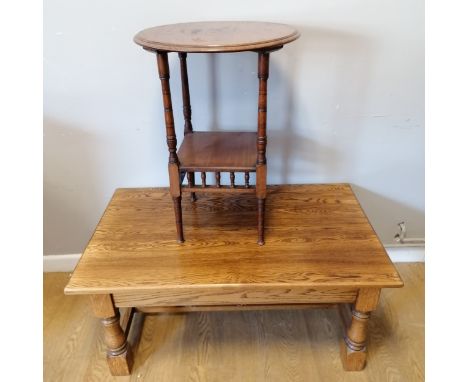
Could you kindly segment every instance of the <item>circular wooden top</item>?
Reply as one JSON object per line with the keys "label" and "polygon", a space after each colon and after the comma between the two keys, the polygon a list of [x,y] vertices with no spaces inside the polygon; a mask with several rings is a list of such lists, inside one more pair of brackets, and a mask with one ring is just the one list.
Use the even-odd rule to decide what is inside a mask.
{"label": "circular wooden top", "polygon": [[256,50],[281,46],[297,39],[301,34],[291,26],[283,24],[264,22],[240,21],[217,21],[215,22],[196,22],[165,25],[146,29],[139,32],[134,38],[135,42],[147,49],[182,52],[235,52]]}

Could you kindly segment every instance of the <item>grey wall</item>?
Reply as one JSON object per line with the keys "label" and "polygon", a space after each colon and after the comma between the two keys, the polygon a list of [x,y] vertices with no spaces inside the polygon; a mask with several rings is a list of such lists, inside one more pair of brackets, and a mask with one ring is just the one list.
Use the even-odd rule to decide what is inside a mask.
{"label": "grey wall", "polygon": [[[350,182],[383,243],[391,243],[398,221],[406,220],[409,236],[424,237],[424,0],[344,0],[288,1],[270,0],[268,4],[249,1],[224,2],[201,0],[194,2],[173,0],[165,7],[155,1],[89,0],[45,0],[44,7],[44,254],[78,253],[82,251],[111,195],[116,187],[163,186],[168,184],[167,157],[159,80],[156,75],[155,57],[134,44],[131,40],[137,31],[150,26],[184,21],[236,19],[275,21],[295,25],[302,33],[302,38],[272,55],[270,65],[268,130],[269,183],[299,183]],[[255,53],[213,55],[188,55],[194,127],[199,130],[255,129],[257,86]],[[171,60],[173,99],[178,134],[182,133],[180,82],[176,58],[174,54]]]}

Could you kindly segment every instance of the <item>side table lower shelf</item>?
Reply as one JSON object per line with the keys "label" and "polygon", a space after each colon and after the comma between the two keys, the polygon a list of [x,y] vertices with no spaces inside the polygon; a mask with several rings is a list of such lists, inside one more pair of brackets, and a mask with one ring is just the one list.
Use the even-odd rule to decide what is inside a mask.
{"label": "side table lower shelf", "polygon": [[180,170],[190,172],[255,172],[256,168],[257,154],[257,132],[197,132],[199,131],[186,134],[177,154],[180,164]]}

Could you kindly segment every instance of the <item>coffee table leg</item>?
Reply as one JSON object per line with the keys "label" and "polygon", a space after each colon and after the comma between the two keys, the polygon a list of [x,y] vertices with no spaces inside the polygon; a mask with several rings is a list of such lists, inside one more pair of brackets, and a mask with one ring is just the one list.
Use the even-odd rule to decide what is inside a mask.
{"label": "coffee table leg", "polygon": [[343,366],[346,371],[358,371],[365,368],[367,356],[367,347],[368,325],[371,311],[375,310],[377,306],[380,294],[380,289],[370,288],[364,288],[359,291],[357,299],[353,308],[350,304],[339,304],[340,313],[345,329],[345,333],[340,345],[340,350]]}
{"label": "coffee table leg", "polygon": [[351,316],[351,321],[349,326],[346,331],[346,333],[341,341],[340,346],[341,357],[344,369],[348,371],[357,371],[361,370],[365,367],[367,355],[366,342],[367,344],[367,327],[370,313],[353,310]]}
{"label": "coffee table leg", "polygon": [[114,306],[111,295],[92,295],[92,304],[95,316],[101,319],[104,331],[104,339],[107,349],[107,360],[111,375],[118,376],[130,375],[133,362],[132,350],[128,344],[126,336],[120,325],[120,316],[118,311]]}

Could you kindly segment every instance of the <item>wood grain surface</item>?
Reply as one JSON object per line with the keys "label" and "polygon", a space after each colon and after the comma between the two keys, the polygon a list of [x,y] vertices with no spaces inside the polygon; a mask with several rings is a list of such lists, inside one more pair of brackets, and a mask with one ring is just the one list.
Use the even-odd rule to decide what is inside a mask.
{"label": "wood grain surface", "polygon": [[[380,304],[369,322],[368,366],[361,372],[345,372],[342,367],[338,345],[343,331],[336,309],[308,309],[275,311],[221,312],[210,312],[179,314],[160,314],[146,317],[142,329],[142,337],[139,343],[134,344],[135,363],[131,377],[111,377],[104,354],[103,336],[99,320],[93,317],[87,296],[63,296],[63,288],[68,280],[68,274],[44,274],[44,380],[48,382],[117,381],[157,381],[166,382],[199,381],[253,381],[258,382],[285,381],[305,382],[314,381],[365,382],[388,381],[415,382],[424,381],[424,264],[395,264],[405,283],[405,289],[382,289]],[[139,328],[142,324],[141,317],[137,315],[134,320]]]}
{"label": "wood grain surface", "polygon": [[179,159],[181,170],[192,171],[205,171],[209,172],[220,171],[255,171],[257,151],[256,145],[257,133],[253,132],[228,132],[195,132],[185,135],[184,139],[177,154]]}
{"label": "wood grain surface", "polygon": [[363,212],[348,184],[331,185],[273,186],[269,187],[266,209],[266,244],[260,248],[252,239],[256,237],[256,198],[234,194],[220,196],[216,194],[204,195],[200,193],[198,203],[192,203],[186,197],[182,204],[185,215],[185,243],[177,244],[174,240],[174,216],[171,197],[167,188],[141,189],[117,189],[65,290],[67,294],[157,291],[169,288],[191,288],[197,292],[215,293],[217,288],[228,287],[241,290],[247,286],[252,290],[268,287],[307,288],[336,288],[401,287],[403,283]]}
{"label": "wood grain surface", "polygon": [[177,287],[160,289],[152,292],[121,292],[113,294],[115,305],[119,307],[167,306],[218,305],[276,304],[280,303],[285,304],[289,303],[293,304],[304,303],[324,303],[355,302],[357,293],[356,289],[350,288],[303,288],[297,287],[292,289],[288,286],[280,287],[274,287],[256,286],[252,287],[226,286],[209,289],[205,288],[181,287]]}
{"label": "wood grain surface", "polygon": [[141,31],[134,37],[134,41],[145,48],[151,50],[157,50],[183,52],[236,52],[280,47],[299,38],[300,34],[296,29],[288,25],[275,23],[247,21],[213,21],[211,22],[196,22],[165,25],[149,28]]}

